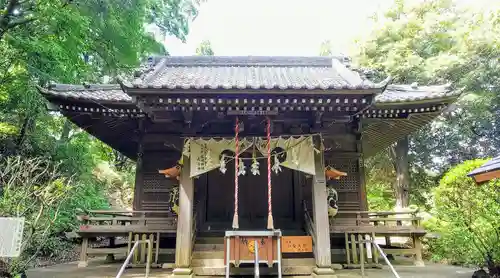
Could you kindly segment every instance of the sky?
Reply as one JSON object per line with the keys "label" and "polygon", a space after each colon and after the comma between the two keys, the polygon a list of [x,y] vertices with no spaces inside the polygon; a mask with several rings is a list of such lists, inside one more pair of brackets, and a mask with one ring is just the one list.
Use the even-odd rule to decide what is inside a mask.
{"label": "sky", "polygon": [[[216,55],[233,56],[249,55],[304,56],[313,56],[319,54],[320,46],[323,41],[330,40],[333,46],[333,54],[340,54],[353,55],[356,50],[355,40],[365,37],[376,27],[370,17],[387,10],[395,0],[244,0],[207,0],[200,8],[198,16],[190,26],[190,31],[185,44],[173,37],[166,37],[165,46],[171,55],[194,55],[196,48],[203,40],[209,40]],[[468,5],[484,6],[500,0],[457,0]]]}

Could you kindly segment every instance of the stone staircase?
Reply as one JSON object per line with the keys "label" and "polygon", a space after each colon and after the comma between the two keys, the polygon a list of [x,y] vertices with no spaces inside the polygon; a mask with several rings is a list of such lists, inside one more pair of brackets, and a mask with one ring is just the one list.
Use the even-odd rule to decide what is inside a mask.
{"label": "stone staircase", "polygon": [[[198,276],[225,276],[224,253],[224,246],[223,237],[203,237],[201,238],[197,238],[192,257],[192,265],[194,274]],[[314,258],[284,258],[282,261],[282,269],[283,275],[291,276],[310,275],[315,267],[315,262]],[[231,267],[231,275],[253,276],[254,272],[253,265],[241,265],[239,268]],[[260,275],[278,275],[277,266],[270,268],[265,265],[260,265]]]}

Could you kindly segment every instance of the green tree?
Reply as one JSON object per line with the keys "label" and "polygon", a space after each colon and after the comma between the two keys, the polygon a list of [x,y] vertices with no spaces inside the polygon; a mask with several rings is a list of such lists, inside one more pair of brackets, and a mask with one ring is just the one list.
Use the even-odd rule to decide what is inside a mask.
{"label": "green tree", "polygon": [[202,56],[214,56],[214,52],[212,49],[212,47],[210,42],[211,41],[205,40],[200,43],[196,50],[196,54]]}
{"label": "green tree", "polygon": [[327,41],[322,42],[320,48],[320,56],[332,56],[332,44],[330,40],[325,40]]}
{"label": "green tree", "polygon": [[433,199],[435,206],[434,214],[435,218],[430,228],[434,229],[441,234],[441,238],[437,239],[431,246],[435,256],[441,256],[461,264],[470,263],[480,266],[486,265],[491,276],[500,275],[500,181],[493,181],[480,185],[476,185],[473,179],[466,176],[469,172],[482,165],[487,160],[472,160],[463,163],[453,168],[444,175],[434,193]]}
{"label": "green tree", "polygon": [[[9,266],[16,272],[30,266],[33,256],[56,253],[63,245],[59,234],[76,227],[75,212],[76,208],[89,209],[109,206],[104,194],[122,189],[125,194],[131,189],[131,176],[134,170],[132,163],[97,140],[74,126],[62,116],[47,112],[45,101],[36,89],[36,85],[43,86],[50,82],[81,84],[85,82],[101,83],[106,75],[111,81],[118,75],[131,73],[146,56],[164,51],[164,46],[155,41],[145,30],[145,24],[156,24],[164,32],[185,40],[189,24],[197,14],[198,0],[90,0],[86,1],[64,0],[0,0],[0,165],[2,178],[9,180],[22,174],[32,161],[42,161],[50,167],[57,167],[56,178],[48,178],[43,182],[17,182],[13,184],[0,183],[0,215],[19,215],[16,210],[17,206],[34,205],[25,215],[30,222],[32,234],[26,242],[31,248],[24,248],[21,260]],[[12,162],[15,158],[17,165],[24,165],[15,172],[4,173],[4,166]],[[106,175],[102,175],[99,165],[108,165]],[[48,199],[40,199],[39,191],[47,192]],[[124,203],[129,202],[128,196],[119,196]],[[59,195],[60,189],[64,189],[64,196]],[[39,218],[36,212],[42,210],[42,214]],[[46,203],[50,203],[51,209],[47,209]],[[62,197],[73,196],[70,200]]]}
{"label": "green tree", "polygon": [[394,78],[394,83],[411,83],[416,82],[421,85],[452,83],[456,90],[464,90],[464,96],[445,114],[416,134],[402,140],[390,148],[389,153],[394,165],[396,180],[394,184],[398,204],[404,206],[409,203],[408,196],[400,193],[409,190],[411,182],[413,188],[419,182],[408,178],[411,172],[425,173],[431,170],[441,174],[451,165],[475,157],[494,153],[499,148],[498,127],[500,97],[496,94],[500,87],[500,64],[497,59],[500,55],[500,14],[498,10],[481,13],[476,13],[457,7],[452,1],[442,0],[432,0],[415,4],[408,1],[396,1],[395,5],[380,19],[385,24],[362,43],[361,50],[357,58],[360,65],[376,70],[379,79],[389,75]]}

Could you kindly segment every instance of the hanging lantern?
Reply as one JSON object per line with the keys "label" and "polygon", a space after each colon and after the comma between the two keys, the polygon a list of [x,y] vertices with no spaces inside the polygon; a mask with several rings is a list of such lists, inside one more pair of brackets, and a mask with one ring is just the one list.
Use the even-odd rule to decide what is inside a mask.
{"label": "hanging lantern", "polygon": [[325,175],[328,180],[337,180],[341,178],[339,177],[347,176],[347,174],[348,173],[337,170],[336,169],[329,166],[325,168]]}
{"label": "hanging lantern", "polygon": [[330,217],[334,217],[337,215],[338,211],[338,203],[337,205],[338,199],[338,194],[336,190],[332,187],[328,187],[327,189],[328,193],[327,202],[328,200],[328,216]]}

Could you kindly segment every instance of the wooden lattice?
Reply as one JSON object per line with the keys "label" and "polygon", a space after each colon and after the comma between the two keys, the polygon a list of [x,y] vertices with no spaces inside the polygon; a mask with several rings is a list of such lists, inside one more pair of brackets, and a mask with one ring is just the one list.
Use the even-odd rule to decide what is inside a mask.
{"label": "wooden lattice", "polygon": [[143,176],[143,192],[146,193],[167,193],[171,191],[173,186],[175,186],[176,181],[166,178],[162,175],[157,173],[144,173]]}
{"label": "wooden lattice", "polygon": [[338,180],[328,181],[328,186],[332,186],[334,188],[338,191],[353,191],[355,192],[359,190],[360,180],[359,174],[359,170],[357,158],[346,158],[338,159],[340,158],[332,158],[324,160],[326,165],[331,166],[340,171],[347,172],[347,177],[342,177]]}

